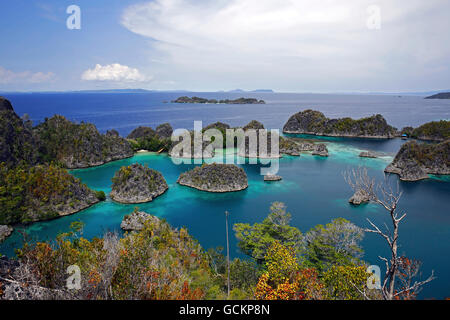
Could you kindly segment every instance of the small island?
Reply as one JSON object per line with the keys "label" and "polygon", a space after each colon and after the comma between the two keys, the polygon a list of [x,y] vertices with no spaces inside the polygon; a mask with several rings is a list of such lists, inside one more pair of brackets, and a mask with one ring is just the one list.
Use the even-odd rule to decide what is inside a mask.
{"label": "small island", "polygon": [[370,195],[364,190],[359,188],[349,200],[349,204],[350,203],[354,205],[359,205],[363,203],[369,202],[371,200]]}
{"label": "small island", "polygon": [[112,190],[109,196],[116,202],[128,204],[135,203],[133,204],[149,202],[161,195],[169,188],[164,178],[160,172],[141,165],[136,163],[129,166],[123,166],[118,170],[112,180],[113,181]]}
{"label": "small island", "polygon": [[428,174],[445,175],[450,175],[450,140],[446,141],[438,144],[418,143],[414,141],[409,141],[403,145],[395,157],[392,163],[385,168],[385,172],[397,174],[400,176],[400,180],[407,181],[416,181],[429,178]]}
{"label": "small island", "polygon": [[195,97],[195,96],[191,98],[187,96],[183,96],[183,97],[176,98],[178,99],[172,101],[172,103],[182,103],[203,104],[265,104],[265,100],[260,100],[253,98],[240,98],[232,100],[226,99],[222,100],[212,99],[208,99],[197,97]]}
{"label": "small island", "polygon": [[318,144],[310,140],[295,138],[280,137],[279,148],[280,153],[292,156],[300,156],[300,152],[312,152],[313,155],[328,156],[328,150],[325,144],[320,143]]}
{"label": "small island", "polygon": [[424,99],[450,99],[450,92],[441,92],[443,93],[438,93],[427,97]]}
{"label": "small island", "polygon": [[180,175],[177,181],[179,184],[197,189],[203,191],[219,193],[240,191],[246,189],[248,186],[248,181],[247,176],[244,170],[233,164],[218,164],[215,163],[211,164],[204,164]]}
{"label": "small island", "polygon": [[264,176],[264,181],[270,181],[268,182],[275,181],[281,181],[282,179],[282,177],[278,175],[275,175],[269,174]]}
{"label": "small island", "polygon": [[283,133],[300,134],[308,134],[322,136],[347,137],[372,138],[393,138],[398,136],[397,129],[387,124],[387,123],[383,116],[379,114],[369,117],[355,120],[351,118],[331,119],[327,118],[323,113],[309,109],[298,113],[291,116],[283,128]]}
{"label": "small island", "polygon": [[377,155],[372,151],[362,151],[359,155],[359,157],[368,158],[377,158]]}

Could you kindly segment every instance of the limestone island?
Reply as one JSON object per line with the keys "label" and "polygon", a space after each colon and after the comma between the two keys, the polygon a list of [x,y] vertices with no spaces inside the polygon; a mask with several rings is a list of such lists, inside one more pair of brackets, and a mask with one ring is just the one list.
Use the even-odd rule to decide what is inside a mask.
{"label": "limestone island", "polygon": [[325,117],[323,113],[309,109],[298,113],[291,116],[283,128],[283,133],[300,134],[306,134],[322,136],[347,137],[372,138],[393,138],[398,136],[397,129],[387,124],[386,120],[380,114],[369,117],[356,120],[350,118],[332,119]]}
{"label": "limestone island", "polygon": [[253,98],[240,98],[232,100],[226,99],[222,100],[212,99],[208,99],[197,97],[192,97],[192,98],[185,96],[177,98],[177,99],[172,101],[172,103],[182,103],[203,104],[265,104],[265,100],[260,100]]}
{"label": "limestone island", "polygon": [[264,181],[281,181],[282,179],[282,177],[278,175],[274,175],[270,174],[269,175],[265,175],[264,177]]}
{"label": "limestone island", "polygon": [[359,157],[370,158],[377,158],[377,156],[374,152],[370,151],[364,151],[359,154]]}
{"label": "limestone island", "polygon": [[52,160],[60,163],[65,167],[69,169],[86,168],[101,165],[113,161],[131,157],[134,155],[133,150],[128,141],[120,137],[115,130],[108,131],[107,134],[100,134],[94,124],[86,123],[74,123],[59,115],[56,115],[51,118],[46,118],[44,122],[36,126],[33,130],[39,152],[44,156],[46,161]]}
{"label": "limestone island", "polygon": [[125,215],[121,223],[121,228],[125,231],[140,231],[144,229],[145,224],[149,223],[153,223],[157,225],[159,225],[161,221],[161,220],[154,216],[144,212],[142,212],[135,210],[134,212],[128,215]]}
{"label": "limestone island", "polygon": [[401,130],[401,134],[411,138],[422,140],[437,141],[444,141],[450,138],[450,121],[442,120],[438,121],[434,121],[426,123],[416,128],[410,127],[406,127]]}
{"label": "limestone island", "polygon": [[133,204],[149,202],[164,193],[169,188],[164,178],[160,172],[141,165],[136,163],[129,166],[122,166],[116,173],[112,180],[113,181],[112,190],[110,193],[110,198],[117,202],[128,204],[135,203]]}
{"label": "limestone island", "polygon": [[350,203],[354,205],[359,205],[363,203],[369,202],[371,199],[369,195],[365,190],[359,188],[349,200],[349,204]]}
{"label": "limestone island", "polygon": [[438,93],[427,97],[424,99],[450,99],[450,92],[441,92],[443,93]]}
{"label": "limestone island", "polygon": [[180,185],[191,187],[203,191],[219,193],[239,191],[246,189],[248,186],[247,176],[244,170],[233,164],[218,164],[214,163],[212,164],[204,164],[189,171],[182,173],[179,177],[177,181]]}
{"label": "limestone island", "polygon": [[[66,134],[72,138],[76,136],[63,128],[54,128],[50,130],[45,130],[45,135],[41,135],[43,129],[34,127],[26,114],[22,119],[16,114],[10,102],[0,96],[0,219],[0,225],[28,224],[32,222],[51,219],[72,214],[87,208],[100,201],[105,200],[104,192],[91,190],[63,168],[63,164],[57,156],[56,150],[69,150],[70,146],[62,144],[54,145],[55,141],[53,137]],[[10,233],[3,227],[3,235]]]}
{"label": "limestone island", "polygon": [[296,138],[292,138],[280,137],[279,148],[280,153],[293,156],[300,156],[300,152],[312,152],[313,155],[325,156],[326,158],[328,155],[328,150],[325,144],[320,143],[318,144],[308,140]]}
{"label": "limestone island", "polygon": [[395,157],[392,163],[385,168],[385,172],[397,174],[400,176],[400,180],[407,181],[415,181],[429,178],[428,174],[445,175],[450,175],[450,140],[438,144],[418,143],[414,141],[410,141],[402,145],[399,151]]}

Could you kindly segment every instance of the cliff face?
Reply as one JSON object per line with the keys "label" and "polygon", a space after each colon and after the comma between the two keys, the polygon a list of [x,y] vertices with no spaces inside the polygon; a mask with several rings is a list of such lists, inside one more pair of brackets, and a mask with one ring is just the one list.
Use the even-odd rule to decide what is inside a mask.
{"label": "cliff face", "polygon": [[291,116],[283,128],[283,133],[308,134],[326,136],[355,137],[370,138],[392,138],[397,136],[397,130],[391,126],[387,124],[386,120],[380,115],[376,115],[366,118],[355,120],[350,118],[330,119],[324,116],[324,114],[318,111],[306,110]]}
{"label": "cliff face", "polygon": [[34,138],[31,129],[31,123],[24,123],[14,111],[10,102],[2,97],[0,97],[0,162],[4,162],[9,166],[17,165],[16,164],[21,161],[25,161],[27,163],[37,163],[37,156]]}
{"label": "cliff face", "polygon": [[166,151],[170,150],[172,144],[171,140],[171,136],[173,132],[173,129],[169,123],[165,123],[160,125],[154,130],[151,128],[142,126],[135,129],[127,136],[134,150],[138,150],[143,149],[151,151],[158,152],[162,150]]}
{"label": "cliff face", "polygon": [[165,139],[170,139],[173,132],[173,130],[172,126],[168,123],[166,123],[159,125],[156,129],[156,133],[160,138]]}
{"label": "cliff face", "polygon": [[140,203],[149,202],[165,192],[169,188],[162,174],[155,170],[150,169],[139,164],[134,164],[130,166],[124,167],[118,170],[112,180],[113,181],[112,190],[110,194],[111,198],[116,201],[122,203]]}
{"label": "cliff face", "polygon": [[41,165],[35,166],[21,165],[13,168],[9,168],[4,164],[0,164],[0,203],[0,224],[4,224],[27,223],[37,221],[50,219],[75,213],[88,207],[100,201],[99,200],[96,192],[92,190],[61,168],[50,165]]}
{"label": "cliff face", "polygon": [[199,190],[218,193],[238,191],[246,189],[248,186],[247,176],[244,170],[232,164],[219,164],[213,163],[212,165],[204,164],[180,175],[177,182],[182,185],[188,186]]}
{"label": "cliff face", "polygon": [[34,133],[38,142],[39,152],[44,160],[49,161],[55,160],[61,163],[66,167],[70,169],[83,168],[100,165],[112,161],[127,158],[133,156],[133,151],[128,141],[111,132],[105,135],[100,134],[93,124],[85,123],[76,124],[66,119],[65,117],[56,115],[39,125],[33,129]]}
{"label": "cliff face", "polygon": [[450,175],[450,140],[437,144],[419,144],[414,141],[410,141],[404,144],[399,151],[391,164],[386,167],[385,172],[399,174],[401,180],[408,181],[415,181],[428,178],[428,174],[446,175]]}
{"label": "cliff face", "polygon": [[153,128],[142,126],[140,126],[132,131],[127,137],[129,139],[136,139],[151,136],[155,136],[156,134],[155,130],[151,129]]}

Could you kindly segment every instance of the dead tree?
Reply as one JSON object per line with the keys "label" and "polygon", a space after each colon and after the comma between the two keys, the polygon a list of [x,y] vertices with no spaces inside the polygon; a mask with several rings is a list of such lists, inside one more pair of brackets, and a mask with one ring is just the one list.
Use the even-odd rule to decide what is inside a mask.
{"label": "dead tree", "polygon": [[402,195],[398,183],[395,191],[387,181],[383,183],[376,183],[375,179],[369,177],[365,168],[344,172],[344,177],[346,181],[355,192],[361,191],[367,195],[368,201],[380,205],[389,214],[392,226],[392,233],[385,223],[386,231],[383,231],[369,219],[367,219],[371,227],[363,230],[380,235],[386,241],[389,246],[391,254],[390,259],[379,256],[380,259],[385,262],[386,268],[386,273],[381,287],[381,291],[384,299],[389,300],[398,299],[407,293],[411,296],[411,292],[418,292],[422,286],[435,279],[433,270],[431,274],[426,280],[412,283],[412,281],[406,282],[407,286],[396,291],[396,281],[404,262],[403,257],[399,257],[398,252],[399,224],[407,215],[403,212],[399,212],[398,205]]}

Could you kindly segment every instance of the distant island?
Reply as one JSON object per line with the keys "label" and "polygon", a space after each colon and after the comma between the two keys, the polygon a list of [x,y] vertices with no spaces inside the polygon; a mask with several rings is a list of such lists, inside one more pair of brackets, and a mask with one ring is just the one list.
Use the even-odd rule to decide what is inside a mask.
{"label": "distant island", "polygon": [[233,100],[225,99],[226,100],[208,99],[197,97],[193,97],[191,98],[187,96],[182,96],[171,102],[174,103],[194,103],[199,104],[197,103],[206,104],[265,104],[265,100],[260,100],[253,98],[241,98]]}
{"label": "distant island", "polygon": [[427,97],[424,99],[450,99],[450,92],[441,92],[443,93],[438,93]]}

